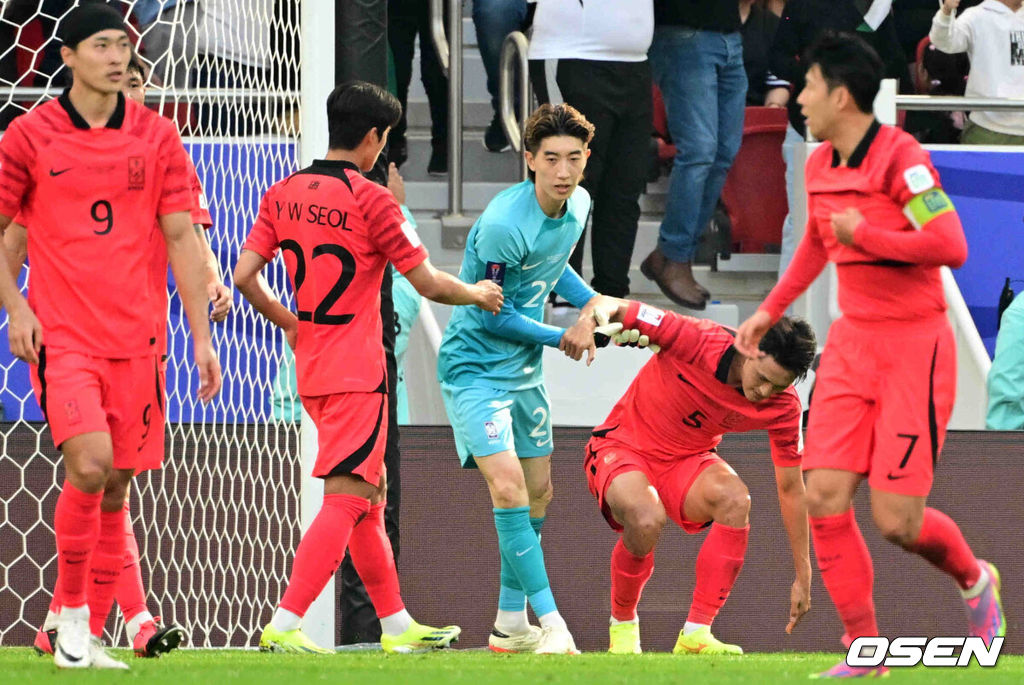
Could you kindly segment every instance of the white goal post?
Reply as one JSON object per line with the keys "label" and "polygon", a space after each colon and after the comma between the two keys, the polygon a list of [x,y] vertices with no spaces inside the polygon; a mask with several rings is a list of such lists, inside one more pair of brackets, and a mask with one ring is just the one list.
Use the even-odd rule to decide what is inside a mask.
{"label": "white goal post", "polygon": [[[286,584],[290,561],[301,534],[321,505],[322,485],[307,475],[315,457],[316,435],[304,421],[301,431],[290,406],[274,405],[277,378],[285,359],[282,337],[237,296],[228,322],[214,326],[214,340],[224,371],[224,390],[208,408],[195,401],[196,373],[180,303],[172,292],[169,315],[168,434],[165,469],[138,475],[131,490],[132,512],[151,612],[186,628],[195,647],[254,646]],[[178,123],[205,190],[215,224],[208,235],[226,280],[257,212],[260,197],[269,185],[327,150],[326,97],[334,83],[334,2],[287,0],[182,0],[158,16],[147,10],[160,2],[124,0],[110,3],[122,9],[137,34],[141,57],[159,72],[150,83],[147,101]],[[0,645],[29,645],[46,612],[57,570],[51,518],[64,472],[28,383],[28,366],[9,355],[5,316],[0,324],[0,399],[2,406],[0,469]],[[15,115],[60,93],[62,75],[53,73],[55,42],[48,40],[61,17],[46,15],[46,3],[13,0],[0,7],[0,127]],[[333,583],[310,611],[306,628],[320,644],[332,645],[336,628]],[[291,298],[280,259],[266,274],[275,291]],[[124,628],[115,606],[108,628],[112,644],[124,644]]]}

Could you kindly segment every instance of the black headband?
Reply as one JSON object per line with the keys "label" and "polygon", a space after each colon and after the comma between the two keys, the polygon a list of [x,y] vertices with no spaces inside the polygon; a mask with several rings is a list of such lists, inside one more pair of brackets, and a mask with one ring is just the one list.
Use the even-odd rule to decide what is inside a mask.
{"label": "black headband", "polygon": [[83,40],[99,32],[112,29],[126,31],[124,19],[119,12],[110,6],[100,2],[94,2],[81,5],[67,14],[61,19],[57,32],[57,36],[66,46],[74,48]]}

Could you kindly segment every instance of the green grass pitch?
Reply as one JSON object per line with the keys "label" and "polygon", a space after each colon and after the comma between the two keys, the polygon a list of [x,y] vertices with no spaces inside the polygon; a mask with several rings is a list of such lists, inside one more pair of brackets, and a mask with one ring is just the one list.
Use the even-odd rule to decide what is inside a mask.
{"label": "green grass pitch", "polygon": [[[497,655],[481,650],[454,650],[422,655],[389,656],[379,652],[343,652],[334,656],[310,657],[230,650],[182,650],[156,660],[134,659],[127,650],[113,650],[113,654],[128,661],[131,672],[98,671],[58,672],[51,659],[38,657],[29,648],[4,648],[0,650],[0,682],[21,685],[56,682],[109,684],[133,682],[146,685],[206,683],[221,685],[232,683],[306,684],[324,682],[358,685],[487,685],[509,683],[540,685],[559,683],[586,685],[642,685],[712,683],[716,685],[806,682],[809,673],[831,667],[841,656],[837,654],[776,653],[714,658],[655,654],[622,657],[593,652],[573,657],[522,655]],[[888,683],[1024,683],[1024,656],[1003,656],[996,668],[942,669],[895,669]]]}

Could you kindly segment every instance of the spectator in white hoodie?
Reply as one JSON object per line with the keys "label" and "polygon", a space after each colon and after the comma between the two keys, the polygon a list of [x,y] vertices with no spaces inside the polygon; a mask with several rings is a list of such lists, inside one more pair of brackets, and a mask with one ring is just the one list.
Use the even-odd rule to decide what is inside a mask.
{"label": "spectator in white hoodie", "polygon": [[[969,97],[1012,98],[1024,98],[1024,13],[1020,12],[1024,0],[985,0],[980,5],[965,10],[960,17],[953,16],[961,0],[943,0],[942,6],[933,19],[930,35],[931,42],[941,51],[949,53],[967,52],[971,65],[965,95]],[[990,112],[975,110],[970,115],[963,132],[962,142],[983,145],[1024,145],[1024,112]]]}

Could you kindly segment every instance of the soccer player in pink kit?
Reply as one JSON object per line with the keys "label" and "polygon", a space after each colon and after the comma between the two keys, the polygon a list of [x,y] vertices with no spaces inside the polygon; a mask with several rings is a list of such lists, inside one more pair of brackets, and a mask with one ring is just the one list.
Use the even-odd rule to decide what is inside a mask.
{"label": "soccer player in pink kit", "polygon": [[714,322],[695,319],[630,301],[605,314],[660,346],[660,351],[645,365],[587,445],[584,469],[590,489],[612,529],[623,533],[611,556],[611,589],[610,653],[641,653],[637,607],[643,587],[654,572],[654,547],[668,518],[692,535],[710,529],[696,561],[696,584],[690,611],[673,651],[679,654],[743,654],[740,646],[723,643],[711,634],[711,624],[726,600],[741,569],[748,541],[750,497],[741,479],[716,452],[724,433],[766,429],[770,440],[781,511],[791,545],[796,575],[791,591],[789,633],[810,607],[810,568],[807,518],[799,453],[801,404],[792,384],[805,375],[816,353],[815,336],[807,322],[785,318],[775,325],[761,344],[761,357],[740,355],[733,345],[735,332]]}
{"label": "soccer player in pink kit", "polygon": [[[318,452],[312,475],[324,480],[323,505],[295,550],[288,585],[269,624],[264,627],[259,643],[262,650],[310,654],[334,652],[313,642],[301,629],[302,618],[338,567],[348,549],[381,622],[381,647],[391,654],[449,646],[462,632],[458,626],[434,628],[415,622],[402,601],[392,549],[385,531],[386,481],[384,455],[388,432],[387,383],[379,290],[389,262],[426,298],[455,306],[473,304],[494,314],[502,308],[501,286],[485,279],[471,285],[432,267],[425,248],[390,191],[361,175],[375,163],[402,111],[396,98],[372,83],[353,81],[338,85],[327,98],[329,145],[326,157],[274,184],[263,196],[259,213],[233,272],[236,286],[257,312],[282,329],[295,352],[297,383],[301,401],[317,428]],[[296,312],[289,311],[269,288],[260,272],[281,253],[295,294]]]}
{"label": "soccer player in pink kit", "polygon": [[[803,461],[813,542],[822,578],[845,628],[844,641],[879,635],[872,595],[872,559],[854,517],[851,500],[863,479],[868,479],[874,522],[886,539],[925,559],[957,581],[966,605],[970,635],[990,641],[1006,632],[995,566],[976,558],[954,520],[926,504],[955,397],[956,371],[955,340],[947,317],[940,268],[962,266],[968,253],[962,226],[927,154],[911,136],[897,128],[880,125],[871,113],[882,75],[882,60],[860,39],[848,34],[826,34],[808,52],[806,86],[798,98],[810,132],[824,143],[810,155],[806,167],[808,222],[806,233],[788,269],[757,312],[739,328],[736,345],[745,354],[756,354],[758,341],[788,306],[814,281],[829,261],[837,264],[841,317],[832,324],[817,375]],[[838,678],[886,675],[887,667],[852,667],[844,661],[817,677]]]}
{"label": "soccer player in pink kit", "polygon": [[[123,615],[128,639],[138,657],[155,657],[175,649],[185,637],[184,629],[174,624],[164,625],[148,611],[146,599],[146,590],[142,577],[139,549],[130,515],[130,497],[126,497],[124,506],[126,543],[125,564],[117,584],[115,600]],[[167,335],[168,300],[167,281],[168,260],[161,233],[152,234],[150,255],[153,314],[157,335],[157,352],[160,356],[159,399],[150,405],[148,416],[149,434],[136,466],[135,476],[145,470],[158,469],[163,465],[166,397]],[[208,273],[207,294],[211,304],[210,320],[216,322],[223,321],[229,313],[232,302],[230,289],[224,285],[218,262],[209,245],[205,233],[213,224],[198,175],[189,159],[189,171],[193,201],[190,217],[196,232]],[[24,224],[26,217],[19,216],[4,230],[4,243],[9,252],[12,274],[16,277],[25,261],[27,250],[27,230]],[[34,648],[39,655],[53,655],[61,602],[60,588],[56,585],[46,618],[34,641]],[[144,106],[146,89],[144,68],[138,57],[133,55],[128,65],[122,91],[128,98]]]}
{"label": "soccer player in pink kit", "polygon": [[[8,312],[12,354],[31,364],[33,386],[68,471],[54,515],[62,603],[54,660],[60,668],[128,668],[105,653],[99,640],[125,560],[124,500],[130,479],[150,438],[147,409],[158,400],[159,359],[149,283],[153,232],[161,231],[192,332],[200,382],[198,397],[207,402],[220,390],[220,368],[210,340],[202,256],[188,214],[192,206],[187,155],[171,122],[125,98],[121,91],[132,49],[120,14],[104,4],[86,4],[65,15],[58,29],[62,58],[73,74],[72,86],[58,98],[13,121],[0,142],[0,230],[20,213],[29,218],[28,255],[34,272],[26,303],[8,269],[0,269],[0,298]],[[11,263],[5,248],[0,254]]]}

